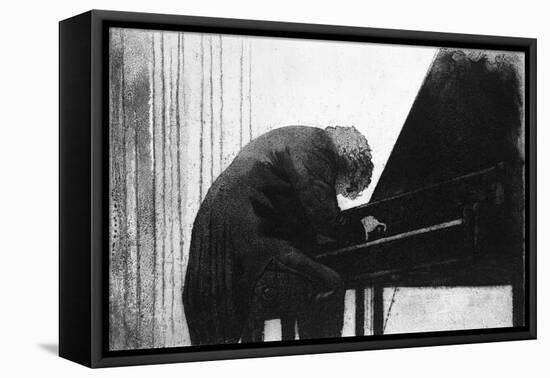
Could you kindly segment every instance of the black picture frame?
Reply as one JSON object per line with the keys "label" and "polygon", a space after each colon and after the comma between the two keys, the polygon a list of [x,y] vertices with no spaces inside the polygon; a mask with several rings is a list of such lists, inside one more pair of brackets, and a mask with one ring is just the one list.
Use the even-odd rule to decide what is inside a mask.
{"label": "black picture frame", "polygon": [[[59,239],[59,355],[89,367],[101,367],[288,355],[487,342],[532,339],[536,338],[536,39],[320,25],[214,18],[92,10],[59,23],[59,125],[60,212]],[[354,337],[335,339],[191,347],[122,351],[109,351],[106,344],[108,297],[107,293],[108,213],[107,209],[108,179],[108,141],[107,124],[108,110],[107,39],[109,26],[170,30],[223,33],[245,35],[416,45],[522,51],[525,55],[526,78],[525,83],[526,180],[525,327]]]}

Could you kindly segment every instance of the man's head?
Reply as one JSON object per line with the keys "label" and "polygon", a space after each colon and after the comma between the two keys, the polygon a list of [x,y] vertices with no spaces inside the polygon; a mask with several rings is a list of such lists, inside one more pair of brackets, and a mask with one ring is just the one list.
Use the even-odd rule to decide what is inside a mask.
{"label": "man's head", "polygon": [[335,147],[339,157],[338,174],[336,180],[335,188],[337,193],[345,197],[353,200],[370,184],[373,167],[371,150],[366,137],[359,132],[355,127],[329,126],[325,130],[330,137]]}

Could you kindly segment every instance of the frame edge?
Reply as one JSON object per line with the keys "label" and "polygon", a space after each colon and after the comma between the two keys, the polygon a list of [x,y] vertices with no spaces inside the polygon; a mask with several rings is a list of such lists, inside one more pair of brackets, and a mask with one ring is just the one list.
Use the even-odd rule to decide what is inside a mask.
{"label": "frame edge", "polygon": [[[92,128],[90,135],[92,139],[91,163],[93,180],[91,197],[92,213],[90,217],[92,234],[90,261],[92,265],[91,322],[91,350],[89,367],[103,367],[245,358],[398,348],[536,339],[536,134],[536,38],[501,37],[480,35],[410,31],[356,27],[215,18],[94,10],[89,12],[91,19],[91,95],[90,102],[92,109],[90,116]],[[526,128],[529,132],[529,178],[530,192],[526,193],[529,197],[530,244],[528,268],[530,273],[527,283],[529,287],[529,301],[526,305],[529,311],[528,326],[509,331],[504,330],[487,334],[480,330],[475,334],[459,334],[440,332],[436,335],[419,335],[411,334],[412,338],[405,338],[401,335],[379,339],[345,341],[338,343],[328,343],[321,341],[312,345],[266,345],[260,348],[255,347],[235,349],[184,352],[165,350],[158,353],[127,356],[104,356],[104,323],[102,313],[105,304],[102,300],[103,255],[102,244],[103,232],[101,227],[104,217],[101,198],[105,188],[102,183],[103,151],[102,145],[104,80],[105,74],[102,69],[104,48],[103,29],[108,22],[139,23],[149,25],[155,24],[168,28],[180,28],[184,25],[223,32],[240,34],[263,35],[276,28],[280,36],[293,35],[297,38],[308,38],[349,39],[352,34],[359,39],[371,39],[377,43],[434,44],[441,46],[449,45],[475,48],[480,45],[490,45],[494,48],[503,47],[524,51],[530,58],[528,79],[529,89],[529,103],[526,109],[529,115],[529,121]]]}
{"label": "frame edge", "polygon": [[83,365],[90,366],[91,324],[90,317],[92,292],[90,283],[92,275],[90,267],[90,216],[89,153],[92,148],[89,137],[89,130],[91,111],[89,104],[91,80],[90,65],[90,51],[91,46],[90,31],[91,12],[88,12],[59,22],[59,356]]}

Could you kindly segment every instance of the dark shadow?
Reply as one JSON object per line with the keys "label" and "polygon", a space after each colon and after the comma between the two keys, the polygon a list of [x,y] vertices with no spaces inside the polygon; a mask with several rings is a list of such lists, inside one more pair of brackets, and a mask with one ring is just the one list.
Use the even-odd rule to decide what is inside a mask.
{"label": "dark shadow", "polygon": [[37,346],[41,349],[51,354],[58,355],[58,344],[56,343],[41,343]]}

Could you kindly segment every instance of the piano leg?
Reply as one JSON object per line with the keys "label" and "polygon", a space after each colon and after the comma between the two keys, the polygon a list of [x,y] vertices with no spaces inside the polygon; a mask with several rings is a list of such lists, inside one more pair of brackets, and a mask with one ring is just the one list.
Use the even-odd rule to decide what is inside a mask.
{"label": "piano leg", "polygon": [[382,335],[384,332],[384,308],[383,297],[384,287],[381,285],[374,285],[372,289],[373,291],[373,335]]}
{"label": "piano leg", "polygon": [[355,306],[356,310],[355,315],[355,336],[364,336],[365,334],[364,324],[365,320],[365,287],[357,287],[355,290],[356,299],[355,300]]}
{"label": "piano leg", "polygon": [[283,341],[290,340],[294,340],[296,335],[295,334],[295,327],[296,319],[293,317],[285,316],[281,318],[281,325],[282,331],[281,329],[282,339]]}
{"label": "piano leg", "polygon": [[512,298],[513,320],[513,327],[521,327],[525,326],[525,287],[524,280],[522,272],[516,272],[513,277],[512,286]]}

